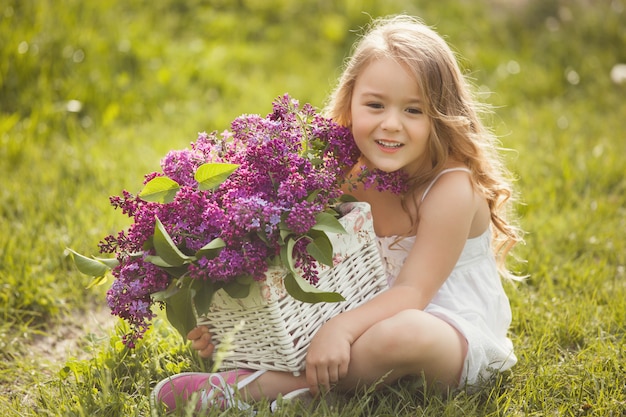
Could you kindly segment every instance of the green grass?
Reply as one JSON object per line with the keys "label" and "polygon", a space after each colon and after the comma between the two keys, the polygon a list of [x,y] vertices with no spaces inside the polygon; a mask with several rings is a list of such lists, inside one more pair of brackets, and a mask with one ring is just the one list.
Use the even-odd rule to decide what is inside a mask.
{"label": "green grass", "polygon": [[511,331],[520,361],[513,371],[497,380],[492,388],[478,393],[461,392],[446,398],[408,383],[387,391],[329,400],[308,411],[289,406],[278,415],[351,416],[626,416],[626,384],[624,326],[626,319],[626,184],[625,141],[626,84],[614,84],[608,74],[615,63],[626,63],[625,1],[542,0],[473,2],[396,0],[388,1],[183,0],[85,2],[78,0],[7,0],[0,5],[0,325],[0,409],[5,416],[148,416],[147,394],[158,380],[175,372],[207,369],[161,319],[134,352],[125,349],[119,339],[122,329],[85,328],[77,346],[64,355],[39,349],[42,338],[103,308],[105,287],[86,290],[88,283],[62,254],[66,246],[91,254],[102,237],[125,226],[125,220],[108,206],[107,196],[138,189],[143,174],[158,169],[158,161],[169,149],[186,147],[199,131],[224,129],[239,113],[267,113],[274,98],[284,92],[321,107],[359,28],[372,16],[405,11],[418,15],[437,27],[464,58],[461,62],[495,112],[492,121],[516,175],[521,201],[517,208],[527,234],[526,245],[516,248],[516,254],[527,262],[510,264],[517,272],[531,276],[523,284],[507,285],[514,313]]}

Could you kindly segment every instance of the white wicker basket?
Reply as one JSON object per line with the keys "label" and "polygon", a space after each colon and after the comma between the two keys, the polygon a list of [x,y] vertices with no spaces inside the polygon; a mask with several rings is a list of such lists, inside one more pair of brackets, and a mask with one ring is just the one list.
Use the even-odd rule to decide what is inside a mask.
{"label": "white wicker basket", "polygon": [[324,290],[340,292],[347,301],[336,303],[305,303],[295,300],[287,294],[283,284],[284,268],[273,267],[267,272],[265,281],[253,284],[249,296],[243,299],[232,299],[222,289],[214,294],[209,314],[198,319],[199,324],[208,325],[212,330],[214,343],[220,351],[220,342],[231,338],[231,343],[226,343],[227,352],[219,365],[221,369],[239,368],[290,371],[296,373],[304,369],[304,362],[307,348],[313,336],[323,323],[339,313],[357,306],[368,300],[387,286],[384,270],[377,247],[369,205],[365,203],[345,203],[340,207],[343,214],[340,220],[348,234],[329,234],[334,250],[334,268],[319,266],[320,273],[317,287]]}

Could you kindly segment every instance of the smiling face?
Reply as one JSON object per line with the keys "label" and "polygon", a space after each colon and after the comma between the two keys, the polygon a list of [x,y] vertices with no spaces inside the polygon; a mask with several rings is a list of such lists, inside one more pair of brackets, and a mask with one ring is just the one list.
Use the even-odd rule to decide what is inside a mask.
{"label": "smiling face", "polygon": [[355,141],[369,168],[376,168],[389,172],[402,169],[411,175],[432,167],[424,165],[428,160],[428,142],[431,130],[431,120],[423,111],[424,104],[417,83],[413,77],[401,64],[390,58],[383,58],[373,61],[363,69],[356,80],[351,101],[351,113],[352,131]]}

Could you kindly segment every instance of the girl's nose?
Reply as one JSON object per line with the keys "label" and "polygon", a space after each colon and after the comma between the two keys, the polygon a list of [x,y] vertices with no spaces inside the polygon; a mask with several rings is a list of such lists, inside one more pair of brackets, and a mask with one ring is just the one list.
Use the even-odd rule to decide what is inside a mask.
{"label": "girl's nose", "polygon": [[396,111],[388,110],[385,114],[383,119],[381,123],[381,128],[386,131],[393,132],[401,130],[401,122],[399,116]]}

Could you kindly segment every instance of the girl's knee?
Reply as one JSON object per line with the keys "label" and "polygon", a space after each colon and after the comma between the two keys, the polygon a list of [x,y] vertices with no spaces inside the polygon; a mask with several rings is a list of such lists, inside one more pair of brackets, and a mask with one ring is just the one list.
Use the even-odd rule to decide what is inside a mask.
{"label": "girl's knee", "polygon": [[428,381],[439,381],[451,386],[457,383],[465,356],[463,345],[465,339],[448,323],[420,310],[406,310],[374,325],[357,340],[353,346],[351,369],[353,379],[373,382],[384,376],[388,382],[408,375],[425,376]]}
{"label": "girl's knee", "polygon": [[382,321],[378,323],[369,330],[372,334],[372,338],[378,341],[375,347],[380,351],[382,355],[391,356],[397,352],[401,352],[404,357],[410,352],[425,352],[431,350],[436,344],[436,337],[429,329],[428,321],[423,316],[427,314],[422,311],[416,310],[405,310],[388,319]]}
{"label": "girl's knee", "polygon": [[453,344],[462,347],[460,341],[462,337],[451,325],[425,312],[418,310],[405,310],[388,319],[382,321],[371,328],[368,332],[372,332],[370,340],[377,341],[372,347],[380,356],[413,363],[431,359],[441,354],[445,354]]}

